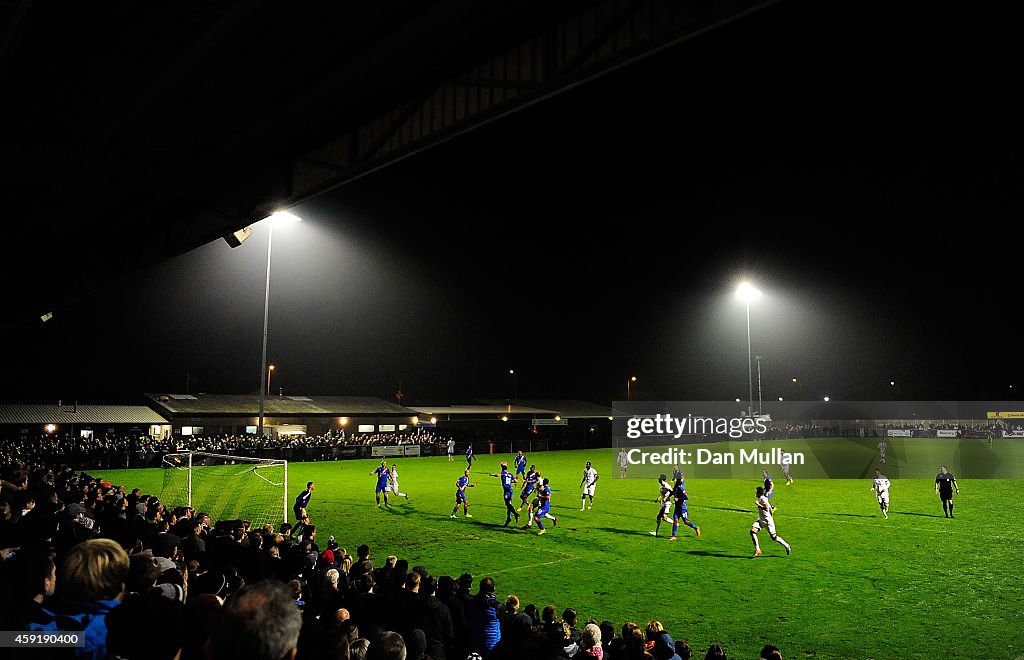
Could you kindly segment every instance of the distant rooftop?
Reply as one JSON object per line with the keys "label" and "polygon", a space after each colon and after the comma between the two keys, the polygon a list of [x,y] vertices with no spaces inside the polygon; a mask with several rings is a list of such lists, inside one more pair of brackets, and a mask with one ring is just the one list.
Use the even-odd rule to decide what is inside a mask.
{"label": "distant rooftop", "polygon": [[422,415],[442,416],[447,415],[463,415],[498,416],[505,414],[526,414],[541,417],[553,417],[558,416],[564,419],[597,418],[606,418],[612,416],[612,408],[589,402],[576,400],[543,399],[529,400],[514,399],[510,401],[495,399],[484,399],[472,404],[463,404],[428,406],[409,406]]}
{"label": "distant rooftop", "polygon": [[[414,416],[416,411],[376,397],[340,396],[280,396],[266,396],[264,408],[267,415],[371,415]],[[192,415],[257,415],[259,411],[259,394],[239,395],[207,394],[203,393],[186,395],[169,393],[163,394],[148,393],[144,396],[152,400],[157,407],[173,415],[185,416]]]}
{"label": "distant rooftop", "polygon": [[136,425],[165,424],[169,421],[147,406],[113,405],[82,405],[24,404],[0,404],[0,424],[87,424],[91,425],[114,424],[129,424]]}

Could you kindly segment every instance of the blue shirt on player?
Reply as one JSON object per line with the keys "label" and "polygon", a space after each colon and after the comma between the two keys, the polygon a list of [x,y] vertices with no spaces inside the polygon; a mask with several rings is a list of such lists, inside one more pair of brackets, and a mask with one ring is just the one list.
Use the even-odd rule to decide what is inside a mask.
{"label": "blue shirt on player", "polygon": [[685,516],[688,511],[686,501],[688,499],[688,495],[685,490],[685,483],[681,481],[680,485],[673,487],[672,495],[675,501],[674,517],[679,518]]}
{"label": "blue shirt on player", "polygon": [[456,502],[458,503],[466,501],[466,490],[469,483],[469,478],[464,475],[457,480]]}
{"label": "blue shirt on player", "polygon": [[550,502],[551,494],[551,490],[549,486],[543,486],[543,485],[538,488],[538,496],[540,499],[540,508],[536,515],[541,516],[548,512],[550,510],[551,500]]}
{"label": "blue shirt on player", "polygon": [[298,495],[295,500],[294,507],[296,511],[307,508],[309,503],[311,499],[312,492],[307,488]]}
{"label": "blue shirt on player", "polygon": [[467,448],[466,453],[466,459],[468,464],[471,464],[474,458],[474,454],[471,446]]}
{"label": "blue shirt on player", "polygon": [[521,496],[524,499],[530,495],[534,489],[538,480],[536,471],[528,471],[525,476],[525,484]]}
{"label": "blue shirt on player", "polygon": [[673,471],[673,478],[672,476],[673,481],[684,478],[683,477],[683,470],[677,467]]}
{"label": "blue shirt on player", "polygon": [[390,470],[385,466],[381,466],[374,471],[378,478],[376,489],[377,492],[382,492],[387,490],[390,477]]}
{"label": "blue shirt on player", "polygon": [[504,491],[504,498],[507,500],[511,500],[513,496],[513,488],[512,484],[515,483],[515,476],[510,472],[504,469],[499,475]]}
{"label": "blue shirt on player", "polygon": [[770,476],[766,476],[763,481],[763,485],[766,496],[770,499],[774,496],[774,485],[772,480]]}
{"label": "blue shirt on player", "polygon": [[525,455],[522,456],[518,455],[515,457],[516,475],[521,474],[526,474],[527,459],[526,459]]}

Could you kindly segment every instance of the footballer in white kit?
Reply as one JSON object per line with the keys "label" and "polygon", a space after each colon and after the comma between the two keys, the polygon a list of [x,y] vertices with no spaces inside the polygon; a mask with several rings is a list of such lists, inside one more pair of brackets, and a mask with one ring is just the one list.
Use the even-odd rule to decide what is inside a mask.
{"label": "footballer in white kit", "polygon": [[583,473],[583,477],[580,485],[583,489],[581,504],[581,512],[586,507],[588,495],[590,500],[588,508],[592,509],[593,503],[593,498],[599,476],[597,470],[593,468],[591,462],[587,460]]}
{"label": "footballer in white kit", "polygon": [[409,497],[408,494],[400,492],[397,469],[397,465],[393,464],[390,471],[389,488],[396,496],[405,497],[408,501]]}
{"label": "footballer in white kit", "polygon": [[890,499],[889,492],[890,482],[886,476],[881,474],[880,470],[877,467],[874,471],[874,477],[871,488],[875,492],[877,500],[884,518],[888,518],[887,514]]}
{"label": "footballer in white kit", "polygon": [[757,534],[762,529],[766,529],[772,540],[780,544],[785,548],[787,555],[790,555],[792,551],[791,546],[781,537],[777,535],[774,520],[771,512],[772,506],[763,487],[759,486],[756,489],[756,499],[755,504],[758,510],[758,518],[752,525],[750,533],[755,550],[753,557],[761,556],[762,552],[759,543]]}
{"label": "footballer in white kit", "polygon": [[671,522],[671,514],[673,506],[672,497],[673,486],[668,482],[667,474],[662,473],[659,477],[659,496],[656,500],[659,505],[659,510],[656,519],[656,529],[648,533],[653,536],[657,536],[660,529],[661,522]]}

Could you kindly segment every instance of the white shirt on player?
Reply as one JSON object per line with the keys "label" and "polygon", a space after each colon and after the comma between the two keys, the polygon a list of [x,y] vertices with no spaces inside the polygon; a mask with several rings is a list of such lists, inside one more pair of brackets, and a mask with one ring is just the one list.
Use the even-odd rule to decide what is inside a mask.
{"label": "white shirt on player", "polygon": [[390,479],[392,491],[396,494],[400,493],[399,492],[399,482],[398,478],[397,467],[393,467],[390,471]]}
{"label": "white shirt on player", "polygon": [[666,515],[672,510],[672,501],[671,494],[673,489],[671,485],[666,481],[659,479],[659,497],[663,504],[662,510]]}
{"label": "white shirt on player", "polygon": [[880,455],[884,456],[886,452],[887,448],[887,443],[883,440],[878,444],[878,448]]}
{"label": "white shirt on player", "polygon": [[873,479],[873,487],[877,495],[885,492],[887,492],[891,484],[887,477],[884,475],[880,475]]}
{"label": "white shirt on player", "polygon": [[756,500],[761,506],[758,507],[758,521],[764,523],[773,523],[773,517],[771,512],[772,506],[767,496],[763,495]]}
{"label": "white shirt on player", "polygon": [[447,443],[447,453],[449,454],[453,454],[454,452],[455,446],[455,442],[453,439],[449,439]]}
{"label": "white shirt on player", "polygon": [[598,473],[596,469],[592,467],[585,468],[583,476],[583,491],[585,495],[593,495],[598,477]]}
{"label": "white shirt on player", "polygon": [[873,479],[873,485],[872,485],[879,503],[885,502],[888,503],[889,499],[889,494],[888,490],[890,486],[890,482],[885,475],[880,475]]}
{"label": "white shirt on player", "polygon": [[753,524],[752,529],[755,531],[760,531],[760,529],[767,529],[773,536],[776,532],[774,520],[771,511],[771,504],[767,496],[762,495],[757,499],[758,507],[758,518]]}
{"label": "white shirt on player", "polygon": [[625,449],[622,449],[618,455],[618,459],[620,467],[624,468],[628,466],[628,457]]}

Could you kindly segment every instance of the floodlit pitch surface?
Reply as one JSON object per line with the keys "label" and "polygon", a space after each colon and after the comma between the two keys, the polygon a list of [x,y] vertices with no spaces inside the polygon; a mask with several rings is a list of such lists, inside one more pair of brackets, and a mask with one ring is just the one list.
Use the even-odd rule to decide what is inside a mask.
{"label": "floodlit pitch surface", "polygon": [[[798,465],[791,469],[796,482],[787,488],[777,467],[770,471],[777,484],[776,519],[779,534],[793,545],[792,557],[761,532],[762,556],[754,560],[748,531],[754,518],[754,488],[760,484],[760,469],[751,465],[745,478],[701,479],[697,467],[687,473],[690,516],[703,530],[699,540],[690,528],[680,527],[678,542],[669,542],[670,525],[663,524],[660,539],[647,534],[654,528],[656,483],[648,478],[619,479],[612,449],[527,455],[551,481],[557,526],[543,535],[503,526],[505,516],[498,479],[486,476],[512,455],[480,456],[473,470],[469,502],[473,519],[451,518],[456,480],[466,465],[461,455],[450,464],[446,457],[397,459],[402,489],[412,500],[394,498],[391,509],[377,509],[373,496],[376,460],[289,464],[290,500],[312,479],[317,486],[309,508],[321,549],[332,533],[351,554],[365,541],[380,564],[388,553],[428,567],[432,574],[494,576],[500,598],[513,592],[525,603],[577,608],[580,621],[610,619],[618,628],[626,621],[660,620],[675,640],[686,639],[700,654],[710,643],[722,643],[731,658],[754,658],[764,643],[779,645],[786,658],[914,658],[918,657],[1017,658],[1024,656],[1024,573],[1021,569],[1020,512],[1024,479],[962,479],[949,453],[949,440],[890,440],[889,464],[881,466],[892,478],[890,518],[883,521],[868,480],[802,479]],[[939,465],[933,459],[946,462],[960,481],[954,520],[945,518],[931,477],[892,477],[900,473],[933,474]],[[160,470],[103,471],[113,481],[159,493]],[[601,474],[593,510],[580,511],[580,478],[586,460],[592,460]],[[1024,441],[997,440],[990,451],[1006,458],[1024,453]],[[892,461],[906,461],[917,455],[913,471]],[[799,451],[801,441],[786,441],[786,446]]]}

